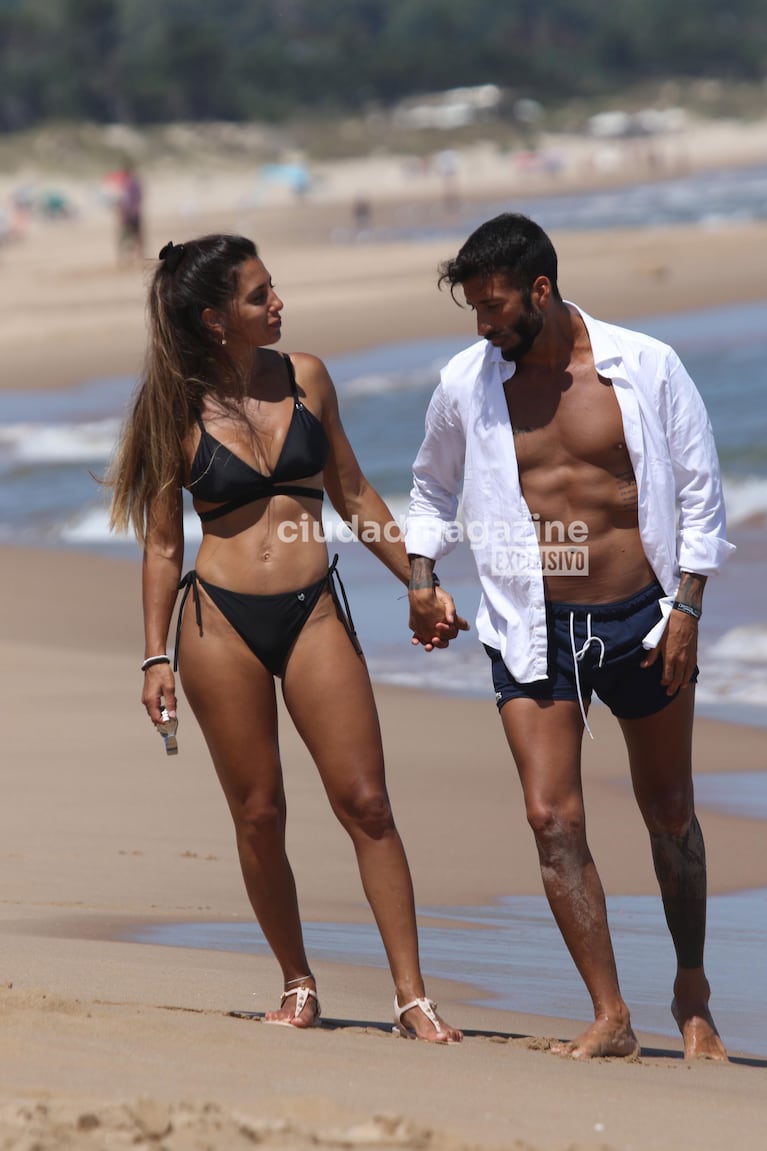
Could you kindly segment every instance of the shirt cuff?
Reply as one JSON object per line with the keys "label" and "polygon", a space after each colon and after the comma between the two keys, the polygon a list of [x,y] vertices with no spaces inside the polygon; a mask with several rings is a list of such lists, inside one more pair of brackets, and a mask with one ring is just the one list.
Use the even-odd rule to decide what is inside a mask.
{"label": "shirt cuff", "polygon": [[405,541],[406,550],[409,555],[419,555],[437,561],[454,548],[456,540],[446,539],[446,533],[450,526],[442,521],[417,517],[413,519],[409,519],[406,526]]}
{"label": "shirt cuff", "polygon": [[682,570],[703,576],[715,575],[724,565],[732,553],[736,550],[735,546],[723,538],[696,533],[691,535],[687,535],[682,539],[678,557],[678,567]]}

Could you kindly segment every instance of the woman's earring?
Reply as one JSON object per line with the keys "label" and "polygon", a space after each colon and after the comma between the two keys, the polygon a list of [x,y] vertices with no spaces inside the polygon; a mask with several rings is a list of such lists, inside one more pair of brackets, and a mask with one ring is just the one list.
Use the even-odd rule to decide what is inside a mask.
{"label": "woman's earring", "polygon": [[225,346],[227,342],[225,337],[223,336],[222,335],[221,342],[221,346]]}

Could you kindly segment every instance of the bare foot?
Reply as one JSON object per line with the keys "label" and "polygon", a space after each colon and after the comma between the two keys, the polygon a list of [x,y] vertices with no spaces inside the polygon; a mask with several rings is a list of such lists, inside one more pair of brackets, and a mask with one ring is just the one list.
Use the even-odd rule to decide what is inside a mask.
{"label": "bare foot", "polygon": [[313,980],[307,980],[305,984],[295,987],[289,987],[281,997],[280,1008],[275,1011],[266,1012],[264,1018],[267,1023],[294,1027],[300,1029],[306,1029],[320,1025],[321,1012]]}
{"label": "bare foot", "polygon": [[729,1062],[726,1050],[717,1030],[706,1002],[694,1004],[689,1000],[684,1003],[680,997],[675,996],[670,1008],[684,1040],[684,1056],[686,1060],[705,1059],[725,1062]]}
{"label": "bare foot", "polygon": [[585,1031],[575,1039],[567,1043],[551,1044],[550,1051],[555,1054],[579,1060],[601,1057],[637,1057],[640,1053],[640,1046],[628,1022],[620,1022],[607,1018],[599,1018]]}
{"label": "bare foot", "polygon": [[412,1038],[440,1044],[448,1044],[462,1042],[463,1033],[447,1024],[436,1012],[437,1005],[431,1000],[419,998],[409,1010],[400,1014],[397,1029],[407,1038]]}

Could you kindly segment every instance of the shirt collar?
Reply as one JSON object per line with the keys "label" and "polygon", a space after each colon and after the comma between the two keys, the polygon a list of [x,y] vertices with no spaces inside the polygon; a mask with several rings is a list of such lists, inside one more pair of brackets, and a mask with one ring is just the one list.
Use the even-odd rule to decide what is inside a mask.
{"label": "shirt collar", "polygon": [[624,359],[620,344],[614,334],[615,330],[613,326],[598,320],[593,317],[571,301],[563,301],[578,312],[586,326],[597,371],[609,375],[601,370],[622,363]]}

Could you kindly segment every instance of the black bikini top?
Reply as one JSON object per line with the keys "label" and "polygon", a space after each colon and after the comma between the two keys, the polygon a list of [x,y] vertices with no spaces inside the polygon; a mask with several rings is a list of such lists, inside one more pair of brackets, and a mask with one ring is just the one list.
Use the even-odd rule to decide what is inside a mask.
{"label": "black bikini top", "polygon": [[188,488],[195,498],[222,505],[198,514],[203,523],[223,516],[254,501],[282,494],[323,500],[323,490],[285,483],[314,476],[324,469],[329,453],[328,441],[322,424],[300,400],[293,366],[288,356],[283,356],[288,372],[294,404],[288,431],[276,465],[271,475],[263,475],[239,457],[207,431],[202,420],[198,417],[201,436],[191,467]]}

